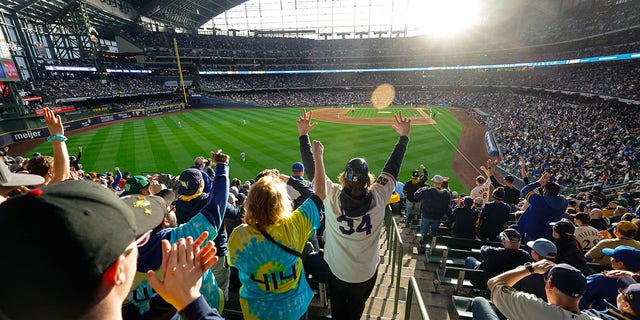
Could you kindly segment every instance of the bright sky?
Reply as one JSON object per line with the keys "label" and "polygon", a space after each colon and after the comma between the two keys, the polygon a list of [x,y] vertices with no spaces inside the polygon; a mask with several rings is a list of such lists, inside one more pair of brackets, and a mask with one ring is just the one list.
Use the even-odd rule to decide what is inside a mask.
{"label": "bright sky", "polygon": [[231,29],[241,30],[237,35],[248,35],[248,30],[294,30],[313,29],[315,33],[306,37],[317,39],[322,38],[319,34],[330,34],[329,39],[338,38],[337,33],[349,33],[348,38],[355,38],[356,33],[366,33],[365,37],[378,37],[374,32],[386,32],[383,36],[387,37],[396,36],[395,31],[407,36],[428,35],[440,37],[447,37],[466,30],[481,21],[484,0],[250,0],[216,17],[202,27],[210,30],[215,27],[224,31]]}

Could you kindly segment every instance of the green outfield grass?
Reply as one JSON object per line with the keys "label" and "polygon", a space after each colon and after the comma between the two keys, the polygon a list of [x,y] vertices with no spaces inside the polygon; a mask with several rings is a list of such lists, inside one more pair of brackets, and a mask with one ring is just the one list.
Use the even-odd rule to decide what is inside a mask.
{"label": "green outfield grass", "polygon": [[[123,170],[138,174],[144,172],[168,172],[176,175],[193,164],[195,156],[209,156],[209,151],[220,149],[231,156],[230,176],[245,180],[255,177],[256,173],[265,168],[277,168],[286,173],[290,173],[291,163],[300,160],[297,131],[295,121],[300,114],[300,109],[208,109],[120,123],[70,138],[67,143],[71,155],[75,155],[78,145],[84,148],[82,163],[86,171],[107,172],[118,166]],[[341,124],[318,121],[318,125],[310,134],[311,138],[322,141],[325,146],[325,160],[328,175],[333,178],[341,172],[349,159],[360,156],[366,159],[374,175],[379,174],[399,136],[389,125],[373,125],[369,126]],[[417,169],[421,163],[427,165],[430,175],[437,174],[451,177],[451,189],[460,191],[464,189],[450,168],[462,127],[447,108],[433,107],[434,112],[438,112],[436,125],[412,125],[410,141],[400,175],[400,181],[408,181],[412,170]],[[357,108],[356,113],[365,117],[392,116],[400,107],[392,107],[384,110],[392,113],[380,113],[374,108]],[[32,151],[52,155],[51,144],[43,143]],[[241,161],[240,154],[243,150],[246,154],[246,162]],[[406,110],[405,115],[416,115],[413,110]],[[182,122],[182,129],[177,126],[178,120]],[[242,119],[248,122],[243,128]]]}

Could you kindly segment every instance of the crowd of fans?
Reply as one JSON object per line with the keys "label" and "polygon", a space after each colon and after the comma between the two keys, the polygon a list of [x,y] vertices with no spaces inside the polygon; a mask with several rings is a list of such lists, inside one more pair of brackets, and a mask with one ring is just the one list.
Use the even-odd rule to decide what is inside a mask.
{"label": "crowd of fans", "polygon": [[72,80],[54,80],[34,81],[34,87],[38,89],[44,96],[52,100],[80,97],[114,96],[130,94],[140,94],[151,93],[161,91],[166,91],[167,89],[162,82],[154,81],[147,78],[120,78],[108,79],[79,78]]}
{"label": "crowd of fans", "polygon": [[233,91],[257,89],[334,88],[347,88],[374,87],[383,83],[390,83],[398,88],[407,87],[426,88],[444,86],[518,86],[558,90],[601,95],[636,100],[640,99],[640,75],[637,60],[627,62],[619,62],[549,67],[506,68],[492,69],[427,71],[421,72],[377,72],[293,75],[243,75],[204,77],[200,79],[200,86],[217,91]]}

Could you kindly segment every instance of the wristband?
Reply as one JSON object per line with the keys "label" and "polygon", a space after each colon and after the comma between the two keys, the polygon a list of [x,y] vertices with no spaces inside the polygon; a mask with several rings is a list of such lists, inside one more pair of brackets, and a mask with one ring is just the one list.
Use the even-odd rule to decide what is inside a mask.
{"label": "wristband", "polygon": [[67,141],[67,137],[66,137],[63,135],[52,135],[47,138],[48,143],[49,142],[52,142],[56,140],[59,141],[63,141],[61,142]]}

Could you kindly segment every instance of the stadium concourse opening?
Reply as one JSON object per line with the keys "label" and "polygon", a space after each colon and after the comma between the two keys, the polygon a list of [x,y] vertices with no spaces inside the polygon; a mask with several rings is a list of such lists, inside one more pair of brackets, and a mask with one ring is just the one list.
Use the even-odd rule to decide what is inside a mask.
{"label": "stadium concourse opening", "polygon": [[[380,125],[390,125],[394,123],[393,117],[368,118],[364,117],[356,117],[348,115],[354,108],[323,108],[319,109],[313,110],[313,117],[318,120],[336,123],[355,124]],[[423,108],[414,108],[421,116],[411,118],[412,125],[417,125],[436,124],[436,121],[431,118]],[[387,111],[379,111],[379,113],[384,113]]]}

